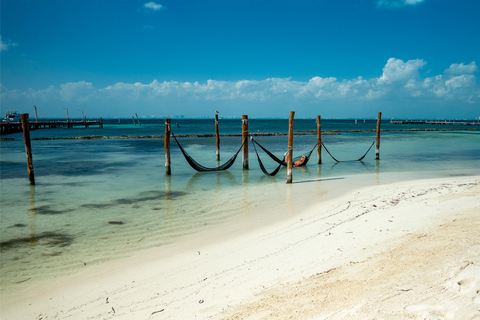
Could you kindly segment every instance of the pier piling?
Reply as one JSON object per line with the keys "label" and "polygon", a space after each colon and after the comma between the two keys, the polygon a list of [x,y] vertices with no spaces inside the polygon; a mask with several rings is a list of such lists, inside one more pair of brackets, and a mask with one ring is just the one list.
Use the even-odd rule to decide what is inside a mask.
{"label": "pier piling", "polygon": [[249,169],[248,156],[248,136],[249,132],[248,125],[248,115],[242,115],[242,134],[243,154],[243,158],[242,156],[243,162],[243,169]]}
{"label": "pier piling", "polygon": [[380,132],[381,114],[383,113],[379,112],[378,113],[377,123],[376,130],[376,153],[375,160],[379,160],[379,156],[380,140]]}
{"label": "pier piling", "polygon": [[167,176],[171,175],[171,168],[170,147],[170,138],[171,124],[171,120],[172,119],[169,118],[165,119],[165,134],[164,138],[165,158],[165,172]]}
{"label": "pier piling", "polygon": [[218,114],[215,114],[215,126],[216,144],[216,160],[219,161],[220,159],[220,139],[219,135],[218,120]]}
{"label": "pier piling", "polygon": [[321,130],[321,116],[319,115],[317,115],[317,122],[316,120],[317,126],[317,146],[318,160],[318,164],[320,164],[322,163],[321,152],[322,147]]}
{"label": "pier piling", "polygon": [[295,112],[291,110],[289,117],[289,127],[288,138],[287,159],[287,184],[291,184],[293,179],[292,177],[293,159],[293,134],[294,116]]}
{"label": "pier piling", "polygon": [[27,161],[28,171],[28,173],[30,185],[35,185],[34,171],[32,155],[30,136],[29,114],[21,114],[21,119],[24,137],[25,148]]}

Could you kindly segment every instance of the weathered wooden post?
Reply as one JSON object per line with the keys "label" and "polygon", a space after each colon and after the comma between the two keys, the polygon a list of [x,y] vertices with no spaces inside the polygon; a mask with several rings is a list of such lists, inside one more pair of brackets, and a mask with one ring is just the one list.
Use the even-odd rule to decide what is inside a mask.
{"label": "weathered wooden post", "polygon": [[249,169],[248,156],[248,115],[242,115],[242,134],[243,154],[243,158],[242,156],[243,162],[243,169]]}
{"label": "weathered wooden post", "polygon": [[133,115],[132,118],[134,126],[136,126],[136,123]]}
{"label": "weathered wooden post", "polygon": [[288,146],[287,153],[287,184],[291,184],[292,182],[292,177],[293,157],[293,130],[294,116],[295,112],[291,110],[289,118]]}
{"label": "weathered wooden post", "polygon": [[321,116],[319,115],[317,115],[317,122],[316,120],[317,126],[317,146],[318,160],[318,164],[320,164],[322,163],[321,152],[322,147],[321,130]]}
{"label": "weathered wooden post", "polygon": [[140,120],[139,122],[139,118],[136,112],[135,115],[137,119],[138,124],[141,125]]}
{"label": "weathered wooden post", "polygon": [[28,170],[30,185],[35,185],[34,171],[33,164],[31,145],[30,137],[29,116],[29,114],[21,114],[21,118],[24,137],[24,139],[26,154]]}
{"label": "weathered wooden post", "polygon": [[215,126],[216,144],[216,158],[218,162],[220,159],[220,141],[218,125],[218,114],[215,114]]}
{"label": "weathered wooden post", "polygon": [[36,122],[38,122],[37,111],[37,107],[35,106],[34,105],[35,113]]}
{"label": "weathered wooden post", "polygon": [[164,138],[165,158],[165,163],[166,175],[171,175],[171,168],[170,147],[170,138],[171,124],[171,120],[172,119],[169,118],[165,119],[165,134]]}
{"label": "weathered wooden post", "polygon": [[377,123],[376,130],[376,155],[375,159],[378,160],[379,160],[379,156],[380,140],[380,132],[381,114],[383,113],[379,112],[378,113]]}

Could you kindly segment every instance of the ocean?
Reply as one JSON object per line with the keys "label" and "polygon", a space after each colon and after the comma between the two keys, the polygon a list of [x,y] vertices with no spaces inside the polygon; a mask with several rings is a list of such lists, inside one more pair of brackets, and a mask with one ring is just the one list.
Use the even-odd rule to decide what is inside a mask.
{"label": "ocean", "polygon": [[[2,293],[16,292],[33,284],[75,274],[88,268],[194,237],[206,239],[226,226],[240,233],[265,224],[294,217],[310,206],[358,188],[407,180],[480,174],[480,131],[469,131],[480,126],[436,125],[394,125],[382,120],[382,130],[433,129],[454,129],[454,131],[385,131],[381,133],[380,160],[375,161],[375,146],[362,161],[336,162],[322,149],[322,164],[318,164],[316,149],[307,166],[293,169],[293,184],[287,186],[285,167],[275,177],[265,176],[259,167],[253,145],[249,144],[249,170],[243,170],[241,152],[231,169],[219,172],[196,172],[188,164],[172,138],[171,145],[171,176],[165,176],[164,139],[155,136],[164,134],[164,120],[141,120],[141,126],[125,118],[119,125],[118,120],[104,120],[104,127],[43,129],[31,131],[36,186],[29,186],[24,145],[21,133],[5,135],[0,142],[1,211],[0,216],[0,285]],[[355,160],[365,153],[375,139],[376,120],[322,120],[322,131],[341,130],[335,134],[323,135],[322,140],[335,158],[342,160]],[[215,136],[195,137],[214,134],[214,119],[172,119],[172,130],[185,150],[197,161],[208,168],[217,166]],[[294,156],[309,152],[316,144],[316,124],[314,119],[295,120],[294,130],[302,135],[294,135]],[[249,133],[288,133],[288,119],[249,119]],[[287,135],[259,136],[254,138],[280,159],[287,149]],[[241,145],[241,136],[221,136],[220,141],[221,164],[233,156]],[[219,126],[220,135],[241,134],[241,119],[220,119]],[[258,153],[269,172],[277,166],[264,152]]]}

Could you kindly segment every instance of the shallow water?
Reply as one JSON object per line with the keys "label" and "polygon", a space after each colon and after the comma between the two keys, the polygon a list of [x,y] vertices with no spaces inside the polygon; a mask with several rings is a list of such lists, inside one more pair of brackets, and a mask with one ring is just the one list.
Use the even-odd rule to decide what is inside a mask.
{"label": "shallow water", "polygon": [[[0,263],[2,292],[18,290],[38,281],[48,280],[82,270],[86,267],[133,254],[143,249],[161,246],[194,235],[208,237],[208,230],[234,222],[240,232],[262,222],[291,217],[317,202],[359,187],[405,180],[480,174],[480,134],[473,131],[441,132],[382,132],[380,161],[375,161],[374,147],[362,162],[336,162],[322,149],[322,165],[317,165],[316,150],[307,167],[293,169],[294,185],[285,185],[286,175],[284,168],[276,177],[264,176],[259,168],[252,144],[248,145],[250,170],[242,170],[241,153],[230,170],[221,172],[197,173],[189,166],[176,146],[172,143],[172,177],[165,176],[163,139],[39,140],[32,141],[36,186],[28,186],[23,140],[0,141],[1,160],[0,164],[1,190]],[[142,122],[141,126],[109,124],[102,129],[49,129],[32,131],[32,138],[47,137],[145,135],[163,134],[164,127],[161,121]],[[335,158],[346,160],[360,158],[375,139],[374,132],[353,132],[323,136],[323,141]],[[182,138],[178,140],[191,156],[205,166],[216,166],[215,138]],[[213,128],[213,120],[172,120],[172,125],[178,124],[175,134],[210,134]],[[250,132],[288,132],[287,120],[250,120]],[[356,124],[352,121],[324,121],[321,128],[325,130],[375,129],[376,121]],[[287,136],[263,136],[254,138],[279,157],[286,151]],[[241,143],[241,137],[221,137],[221,163],[235,154]],[[316,142],[316,135],[294,137],[294,156],[310,151]],[[240,120],[229,120],[219,127],[222,134],[240,133]],[[315,120],[295,121],[295,130],[316,130]],[[269,172],[277,166],[263,153],[259,153]],[[403,129],[407,126],[394,126],[384,123],[383,128]],[[19,133],[8,138],[21,138]]]}

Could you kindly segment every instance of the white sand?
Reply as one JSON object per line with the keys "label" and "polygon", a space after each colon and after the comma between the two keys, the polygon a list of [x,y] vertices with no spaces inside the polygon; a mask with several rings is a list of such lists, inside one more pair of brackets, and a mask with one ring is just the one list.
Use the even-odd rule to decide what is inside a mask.
{"label": "white sand", "polygon": [[192,241],[142,252],[138,256],[88,269],[82,274],[47,285],[39,285],[22,292],[2,297],[0,313],[2,319],[207,319],[480,319],[480,176],[445,179],[405,182],[366,188],[312,207],[303,214],[267,227],[254,229],[250,233],[218,238],[216,243]]}

